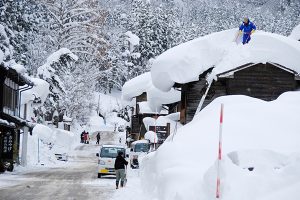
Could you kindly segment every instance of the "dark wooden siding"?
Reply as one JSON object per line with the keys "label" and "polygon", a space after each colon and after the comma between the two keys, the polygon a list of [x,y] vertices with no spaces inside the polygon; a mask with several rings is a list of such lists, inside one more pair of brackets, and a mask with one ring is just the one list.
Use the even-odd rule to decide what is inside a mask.
{"label": "dark wooden siding", "polygon": [[[295,81],[295,75],[292,73],[268,63],[266,64],[260,64],[254,65],[248,68],[245,68],[235,72],[234,76],[221,78],[213,82],[205,99],[202,109],[218,97],[226,95],[246,95],[268,101],[274,100],[278,98],[278,96],[285,92],[299,89],[300,85],[299,81]],[[192,120],[199,104],[201,98],[204,94],[207,87],[205,82],[205,78],[201,78],[199,81],[187,83],[182,86],[182,94],[181,101],[182,105],[181,110],[181,123],[186,124]]]}
{"label": "dark wooden siding", "polygon": [[190,122],[192,120],[195,113],[199,104],[201,97],[204,94],[203,89],[204,89],[206,85],[206,81],[205,80],[201,80],[201,81],[192,82],[188,83],[186,88],[185,89],[185,96],[186,104],[185,119],[186,123]]}
{"label": "dark wooden siding", "polygon": [[297,82],[295,80],[295,75],[282,69],[275,66],[269,63],[265,64],[258,64],[253,66],[234,73],[234,78],[227,79],[227,95],[245,95],[257,98],[268,101],[275,100],[278,96],[287,91],[291,91],[295,90],[297,86]]}

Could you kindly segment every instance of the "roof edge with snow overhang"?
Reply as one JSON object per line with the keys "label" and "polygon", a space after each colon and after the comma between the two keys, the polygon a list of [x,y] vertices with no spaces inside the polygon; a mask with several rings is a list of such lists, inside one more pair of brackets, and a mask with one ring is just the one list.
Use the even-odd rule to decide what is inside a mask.
{"label": "roof edge with snow overhang", "polygon": [[204,36],[182,44],[168,50],[156,58],[152,66],[151,72],[153,85],[157,88],[163,91],[168,91],[173,87],[175,83],[184,84],[190,82],[199,80],[199,76],[207,70],[213,67],[211,74],[208,77],[208,79],[216,79],[220,74],[224,75],[229,72],[249,64],[250,63],[271,63],[280,68],[286,71],[294,73],[297,78],[300,73],[300,61],[299,57],[300,53],[300,43],[288,37],[282,36],[277,34],[258,31],[252,36],[252,40],[247,45],[237,44],[233,41],[238,31],[235,29],[231,29]]}

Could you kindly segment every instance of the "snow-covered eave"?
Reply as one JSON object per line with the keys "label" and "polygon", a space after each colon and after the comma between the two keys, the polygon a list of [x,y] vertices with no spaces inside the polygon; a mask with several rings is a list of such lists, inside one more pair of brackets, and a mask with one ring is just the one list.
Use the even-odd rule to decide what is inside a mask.
{"label": "snow-covered eave", "polygon": [[[240,66],[224,72],[216,74],[216,77],[219,78],[224,78],[229,77],[233,75],[234,75],[235,72],[243,70],[247,68],[249,68],[255,65],[260,64],[258,63],[247,63],[247,64]],[[300,78],[299,73],[298,73],[295,71],[291,69],[285,67],[279,64],[271,62],[267,62],[279,68],[292,74],[294,74],[296,80],[298,80]]]}
{"label": "snow-covered eave", "polygon": [[16,69],[2,65],[0,65],[0,68],[2,68],[2,70],[6,71],[8,76],[14,80],[17,84],[21,86],[26,85],[34,86],[32,85],[34,85],[32,81],[31,81],[29,76],[27,74],[23,74],[17,71]]}

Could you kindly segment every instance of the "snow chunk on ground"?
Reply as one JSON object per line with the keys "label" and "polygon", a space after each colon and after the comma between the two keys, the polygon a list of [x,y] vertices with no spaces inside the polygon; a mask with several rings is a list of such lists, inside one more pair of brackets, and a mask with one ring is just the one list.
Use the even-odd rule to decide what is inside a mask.
{"label": "snow chunk on ground", "polygon": [[147,131],[144,136],[145,139],[150,141],[150,143],[157,143],[158,142],[158,138],[156,133],[152,131]]}
{"label": "snow chunk on ground", "polygon": [[216,75],[249,63],[262,63],[271,62],[279,64],[299,73],[300,73],[300,62],[299,58],[300,50],[300,43],[290,38],[276,34],[259,31],[252,35],[252,39],[249,44],[245,45],[239,44],[238,46],[234,41],[237,31],[236,29],[233,29],[211,34],[182,44],[168,50],[156,58],[153,63],[151,71],[153,84],[154,86],[163,91],[169,91],[174,84],[175,83],[185,83],[198,80],[200,74],[212,67],[214,68],[210,79],[215,79]]}

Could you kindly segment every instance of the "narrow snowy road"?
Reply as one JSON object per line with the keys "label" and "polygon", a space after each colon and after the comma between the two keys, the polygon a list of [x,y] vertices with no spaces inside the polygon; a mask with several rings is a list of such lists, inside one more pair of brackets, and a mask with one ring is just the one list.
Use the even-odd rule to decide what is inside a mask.
{"label": "narrow snowy road", "polygon": [[[115,191],[114,184],[115,180],[114,177],[110,177],[99,179],[97,177],[97,158],[94,153],[98,152],[99,146],[94,144],[94,140],[91,144],[84,144],[75,149],[74,154],[70,159],[67,167],[53,169],[53,168],[40,171],[31,172],[22,174],[17,174],[26,180],[21,182],[17,185],[4,187],[0,189],[0,199],[3,200],[77,200],[93,200],[99,199],[103,200],[110,199]],[[103,138],[105,142],[114,140],[110,138],[109,134],[105,134]]]}

